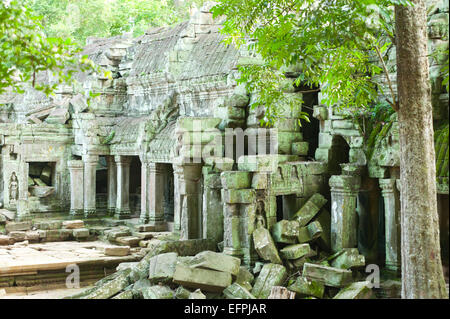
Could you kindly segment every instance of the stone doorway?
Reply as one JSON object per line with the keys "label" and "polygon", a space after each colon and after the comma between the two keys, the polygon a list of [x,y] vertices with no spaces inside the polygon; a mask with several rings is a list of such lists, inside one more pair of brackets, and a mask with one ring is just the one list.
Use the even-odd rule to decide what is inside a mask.
{"label": "stone doorway", "polygon": [[171,164],[162,164],[162,166],[164,177],[164,220],[168,222],[174,222],[174,172],[173,168]]}
{"label": "stone doorway", "polygon": [[330,151],[330,155],[328,163],[328,170],[331,175],[341,175],[342,171],[340,164],[349,163],[349,155],[350,147],[346,141],[343,137],[339,135],[335,135],[332,140],[332,145]]}
{"label": "stone doorway", "polygon": [[129,193],[130,206],[131,216],[132,218],[139,217],[141,209],[141,187],[142,183],[141,178],[141,172],[142,164],[140,160],[139,156],[131,156],[130,170]]}

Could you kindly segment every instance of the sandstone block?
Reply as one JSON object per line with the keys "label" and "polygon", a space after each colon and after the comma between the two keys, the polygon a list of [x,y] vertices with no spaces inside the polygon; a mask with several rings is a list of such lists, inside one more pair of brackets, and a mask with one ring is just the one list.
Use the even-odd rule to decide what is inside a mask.
{"label": "sandstone block", "polygon": [[256,298],[265,299],[270,295],[272,287],[282,285],[287,277],[287,273],[285,267],[281,265],[271,263],[269,264],[265,264],[261,270],[261,271],[255,282],[255,284],[252,290],[252,293]]}
{"label": "sandstone block", "polygon": [[225,203],[234,204],[250,204],[254,202],[255,198],[255,190],[253,189],[223,189],[221,190],[222,194],[222,198]]}
{"label": "sandstone block", "polygon": [[310,280],[304,277],[300,276],[298,277],[297,277],[296,281],[287,288],[292,291],[293,291],[302,296],[313,296],[318,298],[322,298],[324,294],[325,288],[324,284],[318,281]]}
{"label": "sandstone block", "polygon": [[366,281],[361,281],[363,282],[355,282],[344,288],[340,290],[338,294],[333,297],[333,299],[370,299],[372,296],[372,291],[369,287],[370,282]]}
{"label": "sandstone block", "polygon": [[305,263],[303,269],[303,277],[307,278],[311,280],[315,280],[323,283],[324,285],[334,287],[343,287],[351,283],[352,279],[352,271],[320,265],[308,263]]}
{"label": "sandstone block", "polygon": [[125,256],[129,255],[130,251],[130,247],[128,246],[108,246],[104,248],[104,251],[105,255],[112,256]]}
{"label": "sandstone block", "polygon": [[196,288],[195,289],[199,288],[205,291],[217,292],[221,292],[227,287],[231,284],[232,279],[230,273],[216,271],[212,270],[197,268],[192,268],[185,266],[179,263],[176,267],[175,272],[173,276],[173,281],[186,287]]}
{"label": "sandstone block", "polygon": [[157,255],[151,258],[150,257],[149,277],[150,281],[155,282],[166,282],[171,280],[173,276],[177,262],[177,257],[178,257],[177,253],[169,252],[171,253],[166,253]]}
{"label": "sandstone block", "polygon": [[202,293],[200,289],[196,289],[194,292],[190,293],[188,299],[206,299],[206,296]]}
{"label": "sandstone block", "polygon": [[223,293],[227,299],[256,299],[247,289],[238,283],[233,283],[233,284],[227,287],[223,292]]}
{"label": "sandstone block", "polygon": [[174,293],[169,287],[165,286],[162,286],[156,285],[147,288],[143,288],[142,290],[142,294],[144,299],[173,299],[174,295]]}
{"label": "sandstone block", "polygon": [[284,248],[280,250],[280,255],[281,254],[283,258],[291,260],[296,259],[298,259],[309,254],[310,254],[311,250],[309,244],[296,244],[298,245],[293,245],[287,246]]}
{"label": "sandstone block", "polygon": [[84,228],[84,222],[81,220],[71,220],[69,221],[64,221],[62,224],[63,228],[68,229],[75,229]]}
{"label": "sandstone block", "polygon": [[235,276],[237,276],[240,270],[241,259],[224,254],[211,251],[204,251],[197,254],[193,260],[191,261],[190,266],[196,268],[204,268],[223,272],[227,272]]}
{"label": "sandstone block", "polygon": [[120,244],[125,245],[132,247],[138,247],[140,239],[139,237],[133,236],[126,236],[124,237],[118,237],[116,238],[116,242]]}
{"label": "sandstone block", "polygon": [[255,249],[260,257],[265,260],[269,261],[275,264],[283,264],[279,256],[277,249],[269,231],[263,227],[255,229],[253,233],[253,238]]}
{"label": "sandstone block", "polygon": [[294,216],[294,219],[298,221],[300,227],[306,226],[316,215],[319,212],[320,208],[328,201],[320,194],[316,193],[306,202]]}
{"label": "sandstone block", "polygon": [[244,189],[249,188],[251,187],[252,177],[250,172],[238,171],[229,171],[225,172],[221,172],[221,179],[223,188],[228,189]]}
{"label": "sandstone block", "polygon": [[275,242],[280,243],[293,244],[297,243],[298,238],[299,234],[299,223],[296,221],[281,220],[273,226],[272,231],[273,238]]}
{"label": "sandstone block", "polygon": [[10,222],[5,225],[5,229],[7,233],[14,231],[26,231],[31,229],[32,225],[30,221],[26,221],[22,222]]}
{"label": "sandstone block", "polygon": [[358,249],[356,248],[344,248],[342,253],[332,260],[331,264],[333,268],[334,267],[343,269],[347,269],[359,267],[364,267],[365,265],[365,259],[364,255],[360,255]]}
{"label": "sandstone block", "polygon": [[297,293],[288,290],[288,289],[282,286],[273,286],[270,294],[268,297],[268,299],[295,299],[295,294]]}
{"label": "sandstone block", "polygon": [[85,228],[78,228],[73,230],[73,236],[77,239],[81,239],[89,237],[90,234],[89,229]]}

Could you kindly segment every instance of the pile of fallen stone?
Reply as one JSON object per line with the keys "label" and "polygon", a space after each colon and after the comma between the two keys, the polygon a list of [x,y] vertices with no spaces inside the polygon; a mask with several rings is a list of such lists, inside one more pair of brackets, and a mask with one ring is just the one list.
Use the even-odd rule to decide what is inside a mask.
{"label": "pile of fallen stone", "polygon": [[[264,265],[262,269],[269,267],[277,274],[277,278],[270,282],[272,286],[285,286],[288,290],[296,293],[298,297],[315,298],[339,298],[371,298],[370,282],[362,281],[363,275],[360,271],[365,267],[365,256],[360,255],[357,248],[345,248],[330,256],[331,233],[330,228],[330,214],[322,208],[328,202],[321,194],[314,194],[296,213],[291,220],[281,220],[273,226],[271,232],[265,228],[260,227],[254,230],[253,237],[255,248],[260,258],[269,263]],[[267,298],[269,291],[265,294],[260,295],[252,290],[254,295],[261,298]]]}
{"label": "pile of fallen stone", "polygon": [[30,196],[45,197],[51,194],[55,191],[55,187],[51,187],[52,183],[52,168],[49,164],[43,163],[34,163],[32,166],[31,164],[29,169],[28,184]]}
{"label": "pile of fallen stone", "polygon": [[[260,245],[257,251],[266,262],[257,262],[252,269],[241,264],[241,259],[217,252],[213,242],[209,240],[150,240],[147,254],[140,262],[121,263],[117,268],[117,272],[99,281],[91,288],[68,298],[93,299],[222,299],[259,299],[328,298],[345,299],[370,298],[372,294],[367,281],[358,281],[358,268],[364,266],[364,256],[360,255],[357,249],[346,249],[327,257],[322,254],[313,254],[309,244],[291,244],[281,249],[279,254],[270,233],[258,228],[258,232],[265,233],[264,237],[269,243],[262,250]],[[275,227],[274,234],[278,232]]]}
{"label": "pile of fallen stone", "polygon": [[4,235],[0,234],[0,245],[12,245],[18,243],[23,244],[45,242],[51,242],[71,240],[83,241],[86,240],[92,240],[95,236],[91,235],[89,229],[85,227],[83,220],[71,220],[69,221],[49,221],[37,222],[25,221],[21,222],[5,221],[4,229],[5,233]]}

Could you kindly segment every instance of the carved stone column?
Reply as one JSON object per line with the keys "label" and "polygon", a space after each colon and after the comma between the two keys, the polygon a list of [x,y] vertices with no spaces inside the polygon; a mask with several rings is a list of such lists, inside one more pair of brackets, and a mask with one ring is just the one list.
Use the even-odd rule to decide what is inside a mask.
{"label": "carved stone column", "polygon": [[179,221],[181,234],[180,239],[197,239],[202,238],[202,201],[202,194],[201,190],[202,178],[201,164],[184,164],[182,167],[182,173],[178,172],[178,192],[179,208],[176,203],[174,208],[180,210],[175,212],[180,214]]}
{"label": "carved stone column", "polygon": [[148,205],[148,188],[150,187],[149,183],[148,172],[148,167],[149,163],[145,161],[142,161],[141,172],[141,204],[140,223],[145,224],[149,222]]}
{"label": "carved stone column", "polygon": [[71,190],[70,197],[71,198],[70,205],[70,215],[74,217],[78,217],[84,215],[84,169],[84,165],[83,161],[79,160],[72,160],[68,162],[68,166],[70,173],[70,192]]}
{"label": "carved stone column", "polygon": [[203,238],[207,239],[212,239],[216,243],[223,241],[223,206],[221,198],[221,190],[222,186],[219,173],[211,173],[207,171],[206,167],[203,168],[203,183],[204,187],[203,192],[203,203],[202,216]]}
{"label": "carved stone column", "polygon": [[181,229],[181,210],[183,199],[183,195],[181,195],[179,190],[180,186],[179,187],[180,183],[183,183],[182,168],[182,166],[176,165],[174,163],[173,167],[174,177],[174,223],[173,228],[175,233],[180,233]]}
{"label": "carved stone column", "polygon": [[240,223],[239,212],[240,204],[223,203],[224,215],[224,253],[229,255],[238,257],[242,257],[244,254],[241,244]]}
{"label": "carved stone column", "polygon": [[107,166],[107,211],[109,216],[114,216],[116,207],[117,197],[117,170],[115,161],[113,156],[106,156]]}
{"label": "carved stone column", "polygon": [[358,228],[356,207],[358,190],[359,190],[361,181],[359,176],[334,175],[329,179],[329,184],[331,188],[331,243],[332,249],[335,253],[343,248],[352,248],[357,247],[357,230]]}
{"label": "carved stone column", "polygon": [[84,171],[84,176],[83,180],[84,190],[84,215],[86,218],[95,215],[96,211],[96,168],[98,163],[98,159],[99,159],[97,155],[83,155]]}
{"label": "carved stone column", "polygon": [[400,244],[401,246],[400,215],[400,194],[396,187],[396,179],[379,179],[379,183],[384,200],[385,224],[385,242],[386,268],[398,272],[401,268],[401,251]]}
{"label": "carved stone column", "polygon": [[149,163],[148,168],[148,181],[147,190],[148,196],[147,198],[149,210],[148,208],[149,225],[155,225],[155,226],[164,224],[164,183],[165,185],[164,176],[164,171],[162,165],[157,163]]}
{"label": "carved stone column", "polygon": [[123,156],[115,156],[115,160],[117,168],[117,197],[116,206],[115,217],[119,219],[125,219],[130,218],[131,213],[129,205],[129,189],[130,171],[131,157]]}

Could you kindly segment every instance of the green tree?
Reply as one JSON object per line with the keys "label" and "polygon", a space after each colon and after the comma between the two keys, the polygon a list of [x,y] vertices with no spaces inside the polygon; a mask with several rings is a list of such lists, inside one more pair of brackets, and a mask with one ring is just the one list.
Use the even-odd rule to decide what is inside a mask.
{"label": "green tree", "polygon": [[[251,91],[257,92],[259,97],[252,106],[265,105],[268,119],[276,117],[278,103],[286,103],[280,93],[283,85],[283,68],[295,68],[301,71],[296,83],[308,86],[313,90],[319,87],[324,97],[322,102],[332,106],[359,108],[369,106],[377,97],[377,86],[372,79],[374,75],[384,72],[390,81],[384,62],[383,54],[390,42],[382,39],[403,39],[397,43],[397,65],[405,67],[398,70],[398,81],[402,85],[398,93],[400,103],[396,102],[393,86],[389,85],[391,98],[389,102],[394,110],[399,111],[399,125],[404,128],[410,124],[414,134],[407,136],[408,129],[400,129],[400,148],[415,156],[402,156],[401,162],[402,232],[409,231],[408,237],[402,236],[402,265],[403,287],[402,296],[408,298],[446,298],[440,255],[436,204],[435,165],[431,108],[428,78],[426,43],[426,22],[425,5],[423,0],[406,1],[402,0],[368,0],[362,1],[340,0],[222,0],[213,10],[215,16],[225,15],[227,19],[224,24],[223,32],[228,35],[228,43],[240,45],[252,38],[250,47],[263,58],[259,63],[240,67],[242,74],[241,79]],[[407,68],[413,66],[417,67],[413,76],[408,75]],[[395,27],[392,19],[394,6],[397,14]],[[409,106],[404,105],[411,102],[411,96],[418,99]],[[419,129],[424,131],[426,136],[416,133]],[[420,146],[416,152],[411,151],[415,145]],[[379,61],[375,64],[373,57],[378,57]],[[426,162],[424,170],[418,167]],[[417,180],[418,173],[425,177]],[[418,108],[418,102],[424,104]],[[422,151],[421,158],[416,157]],[[420,46],[420,50],[412,49]]]}
{"label": "green tree", "polygon": [[90,36],[101,37],[109,37],[121,34],[125,32],[133,32],[134,36],[142,35],[149,28],[176,24],[189,18],[189,8],[194,5],[200,6],[204,0],[187,0],[183,1],[165,0],[78,0],[73,1],[63,0],[27,0],[30,7],[35,13],[42,17],[42,21],[46,34],[51,37],[72,38],[81,45],[85,44],[86,38]]}
{"label": "green tree", "polygon": [[[39,19],[19,1],[15,0],[10,1],[2,0],[0,4],[0,94],[9,88],[16,92],[23,92],[24,85],[29,82],[37,89],[49,94],[61,83],[71,81],[71,75],[78,70],[86,70],[92,66],[90,61],[85,57],[77,55],[79,50],[70,39],[54,38],[46,37]],[[51,71],[56,79],[54,83],[37,83],[36,78],[37,73],[43,71]]]}

